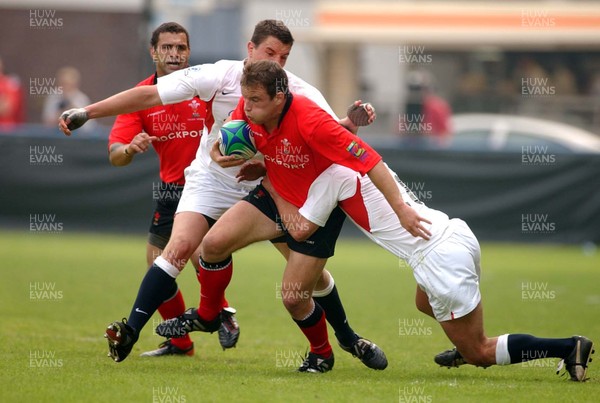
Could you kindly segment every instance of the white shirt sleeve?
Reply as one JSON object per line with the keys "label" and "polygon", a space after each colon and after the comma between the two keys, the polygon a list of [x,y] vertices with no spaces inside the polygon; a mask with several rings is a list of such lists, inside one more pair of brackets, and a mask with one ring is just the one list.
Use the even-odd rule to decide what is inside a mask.
{"label": "white shirt sleeve", "polygon": [[307,199],[299,211],[302,216],[316,225],[324,227],[333,209],[337,206],[338,202],[350,198],[356,194],[358,181],[360,175],[355,171],[346,167],[337,164],[333,164],[319,175],[315,181],[311,184],[308,194]]}
{"label": "white shirt sleeve", "polygon": [[221,87],[223,79],[227,70],[223,68],[219,68],[218,64],[202,64],[174,72],[162,77],[158,78],[156,86],[160,97],[163,104],[172,104],[188,100],[196,96],[205,101],[212,99],[217,90]]}

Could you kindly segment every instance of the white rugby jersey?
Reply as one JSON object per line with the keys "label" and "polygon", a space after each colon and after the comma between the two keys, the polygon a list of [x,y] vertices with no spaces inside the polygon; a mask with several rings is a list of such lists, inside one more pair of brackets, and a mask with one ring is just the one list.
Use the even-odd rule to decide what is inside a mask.
{"label": "white rugby jersey", "polygon": [[[197,96],[204,101],[212,101],[212,111],[214,118],[214,124],[208,135],[204,132],[195,159],[191,164],[191,173],[207,171],[216,175],[223,181],[235,187],[239,186],[236,175],[240,167],[222,168],[210,158],[210,151],[214,143],[218,138],[220,128],[236,107],[241,96],[241,88],[240,81],[243,73],[244,61],[221,60],[213,64],[204,64],[190,67],[159,78],[157,82],[157,89],[163,104],[177,103]],[[312,100],[337,120],[339,120],[322,95],[317,89],[286,70],[288,78],[288,84],[290,92],[303,95]],[[186,181],[194,178],[186,176]],[[246,187],[251,183],[245,182]]]}
{"label": "white rugby jersey", "polygon": [[430,208],[420,201],[416,197],[386,164],[387,169],[396,180],[404,201],[417,211],[420,216],[429,220],[432,224],[423,223],[432,235],[429,241],[413,236],[401,226],[399,219],[383,195],[371,181],[367,175],[362,176],[351,169],[334,163],[320,175],[311,185],[306,202],[299,210],[300,214],[311,222],[320,226],[324,226],[332,210],[339,204],[349,218],[373,241],[400,258],[408,260],[417,252],[425,254],[438,243],[450,236],[452,232],[448,230],[449,218],[445,213]]}

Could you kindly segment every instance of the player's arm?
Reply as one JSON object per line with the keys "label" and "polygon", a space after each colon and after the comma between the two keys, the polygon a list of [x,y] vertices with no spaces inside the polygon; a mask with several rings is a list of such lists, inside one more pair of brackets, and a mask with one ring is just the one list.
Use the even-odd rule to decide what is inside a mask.
{"label": "player's arm", "polygon": [[133,112],[164,104],[171,104],[190,99],[197,96],[206,101],[212,98],[221,81],[221,76],[218,65],[206,64],[177,71],[159,78],[156,85],[140,86],[127,90],[84,108],[72,109],[64,112],[59,119],[59,127],[66,135],[70,135],[72,131],[82,126],[87,120]]}
{"label": "player's arm", "polygon": [[[398,217],[403,227],[414,236],[418,236],[428,240],[431,234],[420,222],[431,223],[426,219],[419,216],[416,211],[404,202],[394,179],[385,166],[379,154],[362,139],[348,132],[342,128],[331,119],[322,119],[320,123],[314,127],[313,131],[307,134],[307,139],[313,148],[328,159],[334,162],[354,170],[362,174],[368,174],[372,182],[382,193]],[[314,119],[319,117],[319,114],[314,114],[309,118]],[[311,122],[307,122],[308,127]]]}
{"label": "player's arm", "polygon": [[109,161],[114,166],[125,166],[130,164],[136,154],[146,152],[153,140],[154,142],[158,138],[148,134],[144,131],[143,112],[137,113],[122,114],[117,117],[110,132],[108,140],[109,150]]}
{"label": "player's arm", "polygon": [[130,143],[126,144],[116,142],[112,144],[109,149],[109,161],[114,166],[125,166],[132,162],[134,155],[146,152],[153,141],[157,140],[157,137],[151,136],[145,132],[141,132],[134,137]]}
{"label": "player's arm", "polygon": [[337,164],[333,164],[324,171],[314,180],[309,189],[305,202],[299,209],[282,198],[272,187],[267,176],[263,181],[263,185],[271,195],[277,207],[288,233],[296,240],[300,242],[305,241],[320,227],[325,226],[332,212],[337,207],[338,203],[354,196],[358,190],[359,174],[355,171]]}
{"label": "player's arm", "polygon": [[[279,215],[286,230],[297,242],[302,242],[309,238],[319,227],[325,224],[319,225],[309,220],[299,213],[298,208],[281,197],[273,187],[270,182],[267,175],[262,182],[262,184],[269,193],[276,205]],[[335,207],[335,204],[329,212]]]}
{"label": "player's arm", "polygon": [[72,131],[82,126],[87,120],[128,113],[163,104],[156,86],[140,86],[119,93],[96,103],[87,106],[82,108],[71,109],[62,113],[59,119],[59,129],[67,136],[71,135]]}
{"label": "player's arm", "polygon": [[422,224],[423,222],[431,224],[432,222],[422,217],[411,207],[403,201],[398,187],[396,182],[381,159],[367,174],[373,183],[381,192],[398,217],[402,226],[412,235],[416,237],[421,237],[428,241],[431,236],[431,232]]}

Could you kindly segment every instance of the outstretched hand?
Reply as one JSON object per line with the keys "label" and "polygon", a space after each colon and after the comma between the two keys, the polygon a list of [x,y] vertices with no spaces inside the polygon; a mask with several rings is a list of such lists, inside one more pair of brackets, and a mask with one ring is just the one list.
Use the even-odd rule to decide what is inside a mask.
{"label": "outstretched hand", "polygon": [[89,119],[87,111],[83,108],[73,108],[75,109],[70,109],[62,113],[59,119],[59,123],[58,127],[65,135],[70,136],[73,130],[75,130],[82,126]]}

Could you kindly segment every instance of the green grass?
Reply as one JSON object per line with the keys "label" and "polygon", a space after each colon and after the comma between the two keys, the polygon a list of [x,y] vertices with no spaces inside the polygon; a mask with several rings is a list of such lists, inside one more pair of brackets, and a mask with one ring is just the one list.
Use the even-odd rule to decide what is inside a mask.
{"label": "green grass", "polygon": [[[237,308],[242,331],[238,348],[222,352],[215,334],[193,334],[197,354],[191,358],[172,357],[159,359],[138,358],[140,352],[154,348],[162,340],[153,333],[153,321],[145,328],[129,359],[117,365],[108,358],[103,332],[108,322],[127,316],[145,270],[143,236],[135,237],[82,234],[40,234],[0,232],[0,259],[2,271],[0,286],[1,331],[0,402],[104,402],[108,401],[161,402],[279,401],[290,402],[321,402],[360,401],[384,402],[595,401],[600,393],[600,368],[592,364],[588,374],[592,379],[584,384],[568,382],[554,374],[553,360],[507,367],[444,369],[434,365],[432,355],[451,346],[435,321],[417,312],[413,302],[415,285],[411,272],[387,252],[366,241],[341,241],[328,267],[334,275],[354,330],[378,343],[385,351],[390,363],[385,371],[372,371],[334,345],[336,360],[333,372],[317,375],[296,373],[297,355],[303,355],[308,345],[276,296],[284,261],[269,244],[256,244],[236,254],[234,277],[228,292],[229,302]],[[545,337],[563,337],[582,333],[600,342],[600,254],[584,255],[578,247],[483,244],[482,285],[486,330],[489,336],[519,331]],[[189,266],[178,279],[189,307],[198,303],[198,287],[193,271]],[[523,286],[545,288],[530,300],[523,297]],[[54,287],[53,293],[36,294],[40,287]],[[412,323],[410,336],[400,323]]]}

